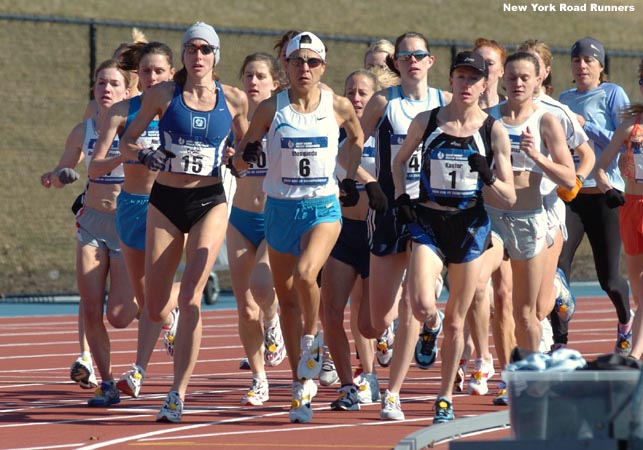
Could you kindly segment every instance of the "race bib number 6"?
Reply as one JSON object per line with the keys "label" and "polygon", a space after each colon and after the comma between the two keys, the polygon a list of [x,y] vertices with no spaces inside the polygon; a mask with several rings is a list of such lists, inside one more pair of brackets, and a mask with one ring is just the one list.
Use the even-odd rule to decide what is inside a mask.
{"label": "race bib number 6", "polygon": [[303,185],[316,186],[328,184],[329,177],[326,172],[325,159],[323,153],[328,147],[328,137],[285,137],[281,138],[281,161],[282,183],[289,185]]}

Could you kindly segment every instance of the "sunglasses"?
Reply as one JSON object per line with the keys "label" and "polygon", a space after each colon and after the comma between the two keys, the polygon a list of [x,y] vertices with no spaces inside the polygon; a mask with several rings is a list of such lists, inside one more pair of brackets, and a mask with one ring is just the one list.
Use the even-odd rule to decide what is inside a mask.
{"label": "sunglasses", "polygon": [[197,53],[197,51],[201,51],[201,54],[205,56],[210,54],[216,51],[219,48],[217,47],[206,44],[200,45],[191,44],[187,44],[183,47],[187,53],[192,55]]}
{"label": "sunglasses", "polygon": [[643,86],[643,78],[640,78],[638,82],[639,86]]}
{"label": "sunglasses", "polygon": [[396,59],[404,61],[410,61],[411,57],[415,57],[416,61],[420,61],[429,56],[431,54],[425,51],[415,51],[411,52],[407,51],[404,52],[398,52],[396,55]]}
{"label": "sunglasses", "polygon": [[315,68],[320,66],[323,64],[323,60],[319,58],[311,58],[295,57],[291,57],[286,60],[295,67],[302,67],[305,62],[311,68]]}

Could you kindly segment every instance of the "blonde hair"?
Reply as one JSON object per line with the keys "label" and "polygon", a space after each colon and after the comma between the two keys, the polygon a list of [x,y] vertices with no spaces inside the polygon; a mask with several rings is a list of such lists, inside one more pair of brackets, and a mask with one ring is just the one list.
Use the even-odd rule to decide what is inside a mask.
{"label": "blonde hair", "polygon": [[377,79],[379,85],[381,89],[400,84],[400,77],[394,72],[388,68],[378,67],[373,67],[368,70],[373,73]]}
{"label": "blonde hair", "polygon": [[517,51],[534,52],[538,54],[543,61],[546,67],[550,67],[553,60],[552,52],[549,46],[545,43],[536,39],[528,39],[519,45]]}
{"label": "blonde hair", "polygon": [[369,54],[380,53],[386,53],[388,57],[393,57],[395,52],[395,48],[392,42],[386,39],[381,39],[370,44],[364,54],[364,64],[366,59]]}

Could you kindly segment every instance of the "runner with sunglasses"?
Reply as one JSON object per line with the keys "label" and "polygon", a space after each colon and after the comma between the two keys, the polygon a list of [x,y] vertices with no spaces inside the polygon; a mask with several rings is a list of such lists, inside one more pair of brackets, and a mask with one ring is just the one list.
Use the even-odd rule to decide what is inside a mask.
{"label": "runner with sunglasses", "polygon": [[[146,235],[145,274],[145,292],[150,318],[155,321],[162,321],[172,309],[170,301],[174,275],[185,251],[185,266],[178,295],[179,317],[175,340],[174,377],[171,389],[156,419],[163,422],[180,422],[187,388],[199,352],[202,331],[201,312],[202,293],[224,239],[227,226],[227,204],[221,176],[221,169],[231,131],[237,142],[247,129],[247,99],[242,90],[219,83],[214,67],[220,60],[219,37],[209,24],[198,22],[187,29],[182,38],[182,61],[184,66],[171,81],[154,86],[144,97],[140,111],[128,128],[121,140],[120,149],[129,160],[140,161],[151,170],[159,171],[150,194]],[[136,141],[156,116],[160,116],[159,129],[161,144],[158,150],[142,147]]]}
{"label": "runner with sunglasses", "polygon": [[[418,113],[444,105],[450,101],[451,94],[428,86],[428,72],[435,61],[429,50],[428,42],[422,34],[410,31],[399,36],[395,43],[395,58],[387,58],[388,67],[400,76],[400,84],[377,92],[366,105],[361,121],[362,128],[366,136],[375,135],[377,179],[388,199],[388,209],[381,214],[371,210],[367,219],[371,254],[369,274],[370,312],[371,327],[376,332],[366,338],[380,338],[387,329],[388,340],[377,344],[380,348],[386,345],[387,352],[393,352],[392,326],[399,310],[399,324],[395,338],[395,351],[392,356],[388,388],[382,398],[381,418],[385,420],[400,420],[404,418],[399,399],[399,393],[414,353],[413,349],[417,347],[417,359],[422,368],[429,368],[435,360],[435,339],[441,327],[441,320],[436,309],[426,312],[420,320],[426,325],[419,341],[420,328],[418,320],[413,317],[406,288],[399,293],[409,258],[409,235],[406,226],[398,224],[397,220],[391,164],[405,138],[411,121]],[[419,194],[420,158],[419,147],[408,165],[406,179],[407,191],[414,200]]]}
{"label": "runner with sunglasses", "polygon": [[[320,297],[317,275],[326,261],[340,233],[341,217],[338,193],[344,206],[354,206],[360,198],[354,180],[362,152],[363,135],[353,108],[348,100],[320,87],[320,80],[326,69],[326,50],[322,41],[312,33],[304,32],[290,39],[286,49],[286,71],[290,84],[288,89],[262,102],[256,110],[249,129],[234,157],[235,166],[240,172],[257,161],[262,150],[261,141],[267,132],[267,154],[268,168],[263,187],[267,195],[265,210],[266,238],[274,282],[281,309],[280,318],[293,378],[291,409],[289,415],[291,422],[306,423],[311,421],[313,413],[311,401],[318,391],[313,379],[321,371],[323,338],[318,326]],[[347,131],[347,138],[344,147],[348,155],[347,176],[338,186],[334,176],[340,125]]]}

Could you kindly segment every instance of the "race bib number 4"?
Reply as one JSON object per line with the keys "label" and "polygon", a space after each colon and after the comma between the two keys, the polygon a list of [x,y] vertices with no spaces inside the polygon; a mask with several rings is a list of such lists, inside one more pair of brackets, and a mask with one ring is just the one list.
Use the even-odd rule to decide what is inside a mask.
{"label": "race bib number 4", "polygon": [[431,189],[434,195],[446,197],[455,197],[460,198],[473,196],[477,190],[478,182],[478,172],[470,172],[470,167],[468,163],[468,156],[473,153],[471,150],[459,149],[448,149],[442,148],[431,153],[430,158],[430,183]]}
{"label": "race bib number 4", "polygon": [[328,137],[285,137],[281,138],[281,163],[282,183],[289,185],[299,185],[318,186],[327,184],[329,181],[325,163],[326,159],[323,153],[328,147]]}

